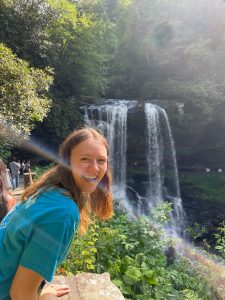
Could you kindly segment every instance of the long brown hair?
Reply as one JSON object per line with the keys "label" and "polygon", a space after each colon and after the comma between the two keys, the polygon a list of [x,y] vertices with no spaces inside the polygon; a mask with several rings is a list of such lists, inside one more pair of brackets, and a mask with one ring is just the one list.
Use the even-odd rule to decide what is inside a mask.
{"label": "long brown hair", "polygon": [[2,160],[1,158],[0,160],[0,174],[4,173],[6,169],[6,167],[3,161]]}
{"label": "long brown hair", "polygon": [[0,182],[1,186],[0,189],[3,193],[4,192],[7,190],[6,185],[6,166],[2,160],[1,158],[0,161],[0,174],[1,184]]}
{"label": "long brown hair", "polygon": [[94,129],[89,127],[84,128],[73,131],[65,140],[59,148],[59,155],[60,163],[43,174],[38,181],[31,184],[24,192],[22,196],[22,201],[25,202],[29,197],[35,193],[38,195],[50,187],[55,186],[65,188],[77,204],[80,212],[80,226],[79,231],[84,234],[87,230],[90,219],[90,214],[94,213],[99,219],[109,219],[113,213],[113,208],[111,188],[111,181],[112,179],[109,161],[107,161],[107,170],[101,181],[99,183],[96,189],[91,195],[87,194],[84,196],[82,192],[77,187],[72,175],[70,164],[70,158],[72,150],[79,144],[86,139],[91,138],[100,142],[106,147],[107,155],[109,155],[109,150],[107,142],[104,136]]}
{"label": "long brown hair", "polygon": [[7,204],[4,194],[5,189],[4,184],[3,178],[1,174],[0,175],[0,223],[7,213]]}

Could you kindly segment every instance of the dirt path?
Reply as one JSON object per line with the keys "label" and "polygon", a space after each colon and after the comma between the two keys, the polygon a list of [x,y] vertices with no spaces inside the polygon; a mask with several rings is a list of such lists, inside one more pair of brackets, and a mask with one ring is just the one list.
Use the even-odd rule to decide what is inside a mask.
{"label": "dirt path", "polygon": [[10,190],[11,194],[15,197],[15,200],[16,198],[18,202],[21,198],[21,196],[24,190],[24,182],[23,177],[20,177],[19,180],[19,186],[14,190]]}

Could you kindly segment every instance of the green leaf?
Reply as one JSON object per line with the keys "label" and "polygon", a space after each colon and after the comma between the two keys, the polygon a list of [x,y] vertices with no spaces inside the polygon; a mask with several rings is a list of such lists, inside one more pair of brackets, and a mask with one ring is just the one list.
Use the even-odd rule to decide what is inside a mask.
{"label": "green leaf", "polygon": [[115,279],[111,281],[115,284],[115,285],[119,287],[120,291],[125,295],[129,295],[132,294],[132,290],[130,286],[126,286],[122,280],[118,279]]}

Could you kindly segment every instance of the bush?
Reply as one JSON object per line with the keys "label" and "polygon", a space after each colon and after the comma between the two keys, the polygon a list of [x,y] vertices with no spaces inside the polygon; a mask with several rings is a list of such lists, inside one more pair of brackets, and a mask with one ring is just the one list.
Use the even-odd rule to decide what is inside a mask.
{"label": "bush", "polygon": [[[58,273],[66,275],[75,274],[86,271],[100,273],[105,272],[109,272],[112,280],[120,289],[126,299],[144,300],[157,299],[175,299],[179,300],[186,299],[212,299],[210,288],[202,277],[194,271],[186,259],[179,257],[172,263],[168,262],[163,250],[167,245],[167,240],[163,238],[162,225],[158,223],[157,227],[145,217],[134,219],[130,219],[124,214],[117,210],[114,217],[108,222],[95,221],[90,227],[87,234],[83,236],[75,235],[67,260],[58,268]],[[168,204],[164,204],[165,209],[160,208],[161,214],[160,220],[168,221]]]}
{"label": "bush", "polygon": [[44,166],[34,166],[36,167],[32,168],[32,171],[36,173],[35,177],[35,181],[37,179],[44,173],[52,167],[55,165],[52,163],[51,164]]}

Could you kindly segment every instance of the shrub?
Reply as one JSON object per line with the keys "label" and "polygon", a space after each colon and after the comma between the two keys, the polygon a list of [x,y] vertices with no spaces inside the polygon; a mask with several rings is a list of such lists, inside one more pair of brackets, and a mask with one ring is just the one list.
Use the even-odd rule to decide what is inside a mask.
{"label": "shrub", "polygon": [[[177,300],[188,299],[212,299],[210,288],[202,277],[190,265],[187,260],[178,256],[174,262],[169,264],[165,255],[164,250],[167,245],[167,239],[163,237],[162,224],[168,220],[169,204],[165,203],[164,207],[154,210],[154,215],[150,220],[145,217],[141,217],[136,219],[130,219],[123,213],[117,210],[114,217],[109,222],[95,221],[90,227],[87,235],[83,236],[75,235],[67,260],[58,268],[58,273],[66,275],[87,271],[100,273],[105,272],[109,272],[112,280],[120,289],[126,299],[138,300],[163,299],[173,299]],[[151,219],[161,221],[156,227]],[[155,211],[160,212],[161,216],[158,219]]]}

